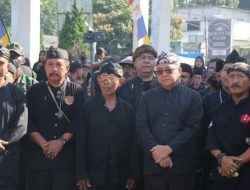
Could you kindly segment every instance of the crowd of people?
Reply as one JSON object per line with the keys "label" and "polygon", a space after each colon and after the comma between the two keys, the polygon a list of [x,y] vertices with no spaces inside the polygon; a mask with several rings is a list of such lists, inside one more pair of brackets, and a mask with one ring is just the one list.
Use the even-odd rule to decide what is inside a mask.
{"label": "crowd of people", "polygon": [[66,50],[54,47],[40,52],[39,59],[32,68],[21,45],[17,43],[11,43],[5,48],[0,49],[0,190],[7,190],[120,190],[124,189],[133,190],[249,190],[250,162],[250,67],[235,49],[224,60],[219,58],[211,59],[205,64],[203,57],[197,57],[193,67],[186,63],[180,63],[178,55],[172,53],[158,52],[150,45],[141,45],[129,56],[106,57],[107,51],[103,48],[98,48],[95,63],[89,63],[85,52],[81,52],[79,60],[73,61]]}

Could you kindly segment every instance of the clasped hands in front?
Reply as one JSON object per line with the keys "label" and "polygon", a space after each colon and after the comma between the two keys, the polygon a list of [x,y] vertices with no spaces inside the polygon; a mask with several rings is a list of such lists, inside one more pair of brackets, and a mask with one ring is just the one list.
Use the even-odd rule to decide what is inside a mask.
{"label": "clasped hands in front", "polygon": [[221,165],[218,169],[219,174],[222,176],[230,178],[232,177],[236,177],[238,176],[234,176],[236,171],[238,171],[242,164],[242,159],[239,158],[234,156],[224,156],[221,160],[220,166]]}
{"label": "clasped hands in front", "polygon": [[152,154],[153,160],[154,158],[155,163],[159,164],[161,167],[166,168],[171,168],[173,167],[173,163],[171,158],[170,155],[172,152],[172,150],[170,146],[166,145],[157,145],[155,146],[150,150]]}
{"label": "clasped hands in front", "polygon": [[47,158],[52,160],[56,158],[56,157],[59,153],[63,147],[64,144],[59,140],[58,139],[56,140],[52,140],[45,143],[42,148],[44,156]]}

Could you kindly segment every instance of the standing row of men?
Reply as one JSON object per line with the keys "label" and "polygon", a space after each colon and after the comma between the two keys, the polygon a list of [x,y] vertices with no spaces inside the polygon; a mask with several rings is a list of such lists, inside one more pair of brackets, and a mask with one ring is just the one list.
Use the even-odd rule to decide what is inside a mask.
{"label": "standing row of men", "polygon": [[202,99],[199,93],[181,84],[180,79],[182,71],[177,55],[164,53],[157,58],[157,53],[152,46],[144,45],[135,50],[132,57],[138,76],[122,85],[122,68],[118,64],[108,63],[101,66],[96,77],[100,93],[84,104],[84,93],[80,86],[67,80],[67,74],[69,70],[69,59],[66,50],[51,47],[47,52],[47,57],[44,66],[48,81],[43,83],[32,85],[27,92],[27,109],[24,95],[14,86],[5,81],[5,75],[8,68],[10,55],[8,50],[3,47],[0,51],[0,98],[1,102],[0,157],[0,189],[12,190],[16,189],[19,159],[18,142],[27,131],[27,162],[26,166],[27,178],[27,184],[26,189],[47,190],[69,190],[77,188],[84,190],[90,189],[99,190],[143,189],[150,190],[193,190],[195,185],[195,174],[200,148],[197,144],[202,142],[203,138],[207,138],[206,148],[218,162],[213,173],[214,181],[212,185],[212,190],[222,189],[245,190],[250,188],[247,180],[250,173],[249,167],[250,155],[249,143],[250,135],[250,107],[249,103],[250,75],[250,66],[244,63],[231,64],[226,71],[225,79],[231,96],[212,113],[213,121],[207,130],[200,127],[204,120]]}

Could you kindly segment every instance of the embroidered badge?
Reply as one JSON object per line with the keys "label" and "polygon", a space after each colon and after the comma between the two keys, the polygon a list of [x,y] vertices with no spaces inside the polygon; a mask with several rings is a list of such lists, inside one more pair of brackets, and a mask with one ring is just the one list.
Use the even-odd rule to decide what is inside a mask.
{"label": "embroidered badge", "polygon": [[65,96],[64,101],[67,105],[72,105],[74,102],[74,96]]}
{"label": "embroidered badge", "polygon": [[241,116],[240,119],[241,124],[248,124],[250,121],[250,115],[246,114],[245,114]]}

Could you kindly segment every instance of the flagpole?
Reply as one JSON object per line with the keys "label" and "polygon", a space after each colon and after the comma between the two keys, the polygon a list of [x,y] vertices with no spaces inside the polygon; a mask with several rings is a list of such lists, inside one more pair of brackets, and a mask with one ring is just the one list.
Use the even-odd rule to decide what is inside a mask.
{"label": "flagpole", "polygon": [[2,17],[0,13],[0,17],[1,21],[3,24],[4,29],[6,32],[9,42],[11,42],[8,32],[6,28]]}
{"label": "flagpole", "polygon": [[132,4],[133,20],[133,51],[139,46],[140,46],[143,44],[150,44],[148,36],[148,22],[149,4],[149,0],[129,0],[128,2],[131,6]]}
{"label": "flagpole", "polygon": [[133,53],[138,46],[137,31],[137,23],[133,18]]}
{"label": "flagpole", "polygon": [[[139,46],[145,44],[146,41],[148,41],[148,40],[144,38],[149,38],[149,32],[148,34],[149,29],[148,31],[149,25],[148,26],[149,20],[149,0],[140,0],[140,2],[141,12],[143,17],[146,30],[147,35],[142,39],[140,40],[138,44]],[[148,43],[148,42],[146,43],[147,45]]]}

